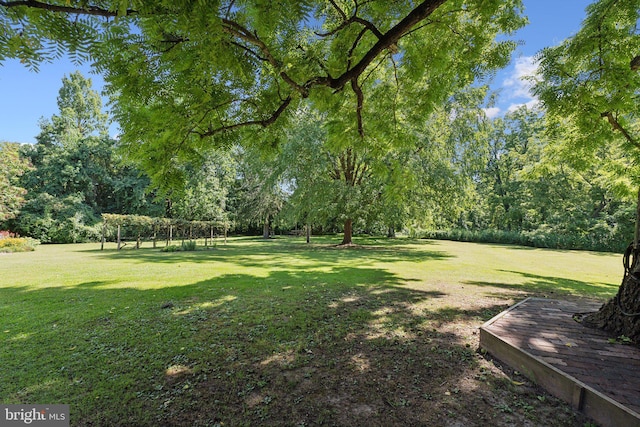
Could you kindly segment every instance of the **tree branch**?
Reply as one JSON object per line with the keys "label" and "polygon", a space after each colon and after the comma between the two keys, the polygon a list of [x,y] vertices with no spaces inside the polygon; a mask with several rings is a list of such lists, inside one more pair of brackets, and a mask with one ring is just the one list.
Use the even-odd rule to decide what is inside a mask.
{"label": "tree branch", "polygon": [[384,34],[369,50],[353,68],[348,69],[341,75],[335,78],[328,76],[311,78],[303,85],[308,88],[319,85],[327,86],[337,90],[341,89],[350,81],[361,74],[379,54],[397,42],[404,34],[410,30],[417,24],[432,14],[437,8],[443,4],[446,0],[425,0],[413,10],[397,24]]}
{"label": "tree branch", "polygon": [[[397,43],[402,37],[413,30],[416,25],[427,18],[447,0],[424,0],[395,25],[384,34],[371,22],[357,16],[358,10],[358,2],[352,18],[347,18],[346,13],[340,8],[335,0],[329,0],[343,21],[333,33],[353,23],[361,24],[364,28],[363,32],[359,35],[351,48],[350,53],[354,52],[365,31],[371,31],[379,40],[353,66],[350,58],[343,73],[335,78],[325,71],[325,75],[312,76],[302,84],[297,83],[283,68],[281,61],[274,57],[270,49],[256,34],[238,23],[226,18],[221,18],[223,31],[255,47],[256,51],[233,40],[229,40],[230,43],[271,66],[285,83],[303,98],[308,98],[310,89],[316,86],[325,86],[340,92],[349,82],[357,98],[356,112],[358,120],[358,132],[363,137],[362,110],[364,96],[358,82],[359,76],[386,50],[394,50]],[[100,16],[107,18],[119,16],[119,12],[96,6],[75,7],[52,4],[36,0],[0,0],[0,7],[9,8],[26,7],[67,14]],[[284,100],[278,109],[266,119],[238,123],[210,130],[200,134],[204,137],[241,127],[253,125],[267,126],[274,122],[288,106],[292,99],[290,94]],[[126,15],[137,15],[138,11],[127,8]]]}
{"label": "tree branch", "polygon": [[300,85],[293,80],[286,72],[282,71],[282,65],[271,53],[267,46],[257,35],[253,34],[247,29],[235,22],[227,19],[222,19],[223,26],[223,30],[228,33],[256,46],[262,53],[265,57],[267,62],[276,70],[284,81],[295,90],[300,93],[303,98],[308,97],[308,88]]}
{"label": "tree branch", "polygon": [[633,145],[640,150],[640,142],[636,141],[628,132],[627,130],[623,128],[611,112],[603,112],[600,117],[606,118],[613,129],[621,132],[627,141]]}
{"label": "tree branch", "polygon": [[334,0],[329,0],[332,5],[344,20],[348,19],[347,18],[345,12],[336,4]]}
{"label": "tree branch", "polygon": [[228,43],[239,48],[252,56],[261,61],[267,61],[267,58],[261,56],[257,53],[252,50],[248,47],[242,44],[232,40],[228,42]]}
{"label": "tree branch", "polygon": [[[51,11],[53,12],[64,13],[79,15],[89,15],[105,17],[118,17],[118,12],[94,6],[78,7],[56,5],[33,0],[21,0],[19,1],[0,1],[0,6],[8,8],[19,7],[23,6],[26,7]],[[131,15],[138,14],[136,10],[127,9],[126,15]]]}
{"label": "tree branch", "polygon": [[275,122],[279,117],[288,107],[292,100],[291,95],[285,99],[275,112],[271,114],[268,118],[260,120],[254,120],[227,125],[212,129],[210,129],[206,132],[198,133],[201,138],[209,137],[221,133],[244,127],[260,125],[258,126],[267,127]]}
{"label": "tree branch", "polygon": [[357,98],[356,114],[358,131],[360,137],[364,137],[364,129],[363,125],[362,112],[364,100],[364,96],[361,87],[358,85],[356,77],[351,82],[351,86]]}

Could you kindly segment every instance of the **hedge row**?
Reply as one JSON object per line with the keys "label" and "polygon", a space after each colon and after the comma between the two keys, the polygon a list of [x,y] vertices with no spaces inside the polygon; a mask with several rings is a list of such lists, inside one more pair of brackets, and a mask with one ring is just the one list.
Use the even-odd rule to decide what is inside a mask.
{"label": "hedge row", "polygon": [[536,231],[529,232],[525,231],[477,230],[452,229],[450,230],[443,230],[421,231],[417,237],[440,240],[449,240],[469,242],[511,244],[541,248],[577,250],[588,250],[606,252],[623,253],[630,242],[619,239],[609,239],[587,234],[583,235],[578,235]]}

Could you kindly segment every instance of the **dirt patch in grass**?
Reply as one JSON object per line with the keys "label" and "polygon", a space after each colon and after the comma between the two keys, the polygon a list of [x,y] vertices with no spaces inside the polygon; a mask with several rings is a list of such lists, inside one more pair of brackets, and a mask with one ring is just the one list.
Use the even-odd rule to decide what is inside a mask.
{"label": "dirt patch in grass", "polygon": [[[277,338],[271,331],[279,329],[275,324],[264,327],[244,322],[244,332],[227,342],[224,362],[201,368],[197,379],[191,379],[186,394],[182,383],[173,383],[172,387],[182,391],[167,406],[162,422],[171,425],[254,425],[287,426],[336,425],[345,426],[539,426],[583,426],[588,420],[496,360],[478,351],[478,328],[485,320],[509,306],[502,301],[484,300],[481,305],[466,306],[464,301],[447,300],[447,304],[458,307],[438,312],[421,309],[421,299],[411,298],[407,291],[386,292],[384,297],[366,290],[352,291],[342,297],[329,299],[322,314],[313,306],[299,308],[307,314],[304,327],[298,317],[282,322],[282,316],[269,319],[298,330],[292,348],[278,352],[271,346],[265,346],[266,353],[257,350],[267,341],[274,342]],[[204,330],[214,331],[219,327],[213,319]],[[251,330],[263,333],[254,335]]]}

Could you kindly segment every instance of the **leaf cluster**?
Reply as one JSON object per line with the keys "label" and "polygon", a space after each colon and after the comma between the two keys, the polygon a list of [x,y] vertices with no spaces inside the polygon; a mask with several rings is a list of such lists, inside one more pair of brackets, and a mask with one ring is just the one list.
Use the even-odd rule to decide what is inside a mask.
{"label": "leaf cluster", "polygon": [[[640,74],[634,64],[639,55],[640,35],[638,24],[640,17],[640,2],[636,0],[625,1],[613,0],[600,0],[587,7],[587,16],[580,31],[558,46],[544,49],[539,55],[539,75],[534,86],[534,92],[540,99],[548,112],[552,125],[549,130],[556,132],[555,136],[568,144],[567,152],[574,150],[577,157],[588,159],[603,145],[618,144],[636,159],[640,159],[640,131],[638,117],[640,106]],[[633,172],[635,178],[637,182],[637,172]]]}

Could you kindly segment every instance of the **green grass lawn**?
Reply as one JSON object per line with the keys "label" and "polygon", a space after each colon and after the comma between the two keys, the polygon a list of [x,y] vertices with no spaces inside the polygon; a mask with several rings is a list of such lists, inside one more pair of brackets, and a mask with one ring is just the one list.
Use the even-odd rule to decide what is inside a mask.
{"label": "green grass lawn", "polygon": [[356,239],[357,248],[334,248],[335,239],[315,238],[309,246],[302,239],[284,238],[268,240],[235,238],[210,250],[166,253],[150,248],[116,251],[113,244],[100,252],[99,244],[45,245],[30,253],[0,254],[0,364],[1,368],[0,399],[2,403],[70,403],[72,425],[361,425],[442,425],[443,419],[469,425],[511,425],[525,419],[549,425],[582,425],[579,416],[540,391],[522,379],[516,381],[497,364],[477,353],[477,327],[507,306],[527,296],[604,299],[614,295],[623,274],[620,255],[427,240]]}

